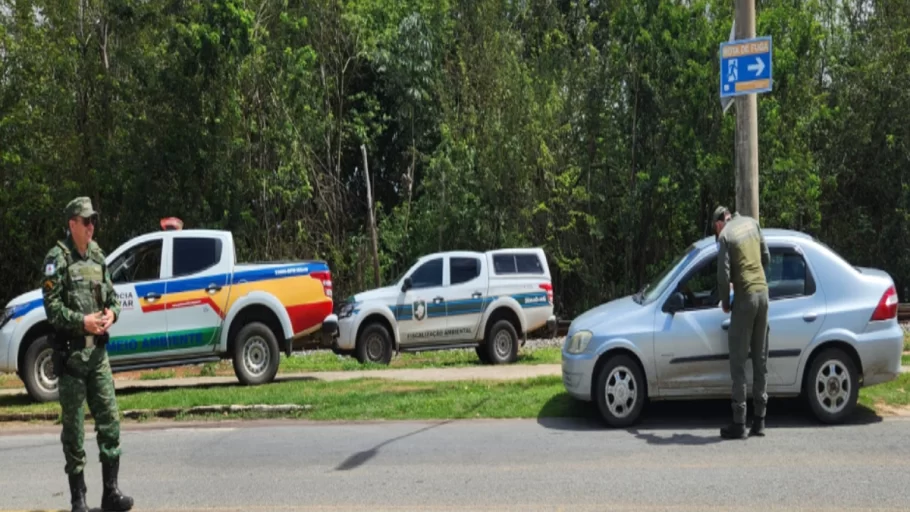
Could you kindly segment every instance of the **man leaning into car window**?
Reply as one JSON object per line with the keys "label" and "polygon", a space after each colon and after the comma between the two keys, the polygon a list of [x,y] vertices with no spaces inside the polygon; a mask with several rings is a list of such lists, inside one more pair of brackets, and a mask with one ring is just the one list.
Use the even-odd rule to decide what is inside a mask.
{"label": "man leaning into car window", "polygon": [[747,409],[745,400],[747,389],[745,363],[751,350],[753,369],[753,404],[754,420],[749,434],[763,437],[767,400],[768,311],[769,303],[769,294],[765,270],[770,260],[770,254],[759,224],[755,219],[737,214],[733,215],[724,206],[718,206],[712,218],[718,245],[717,262],[718,291],[733,288],[732,296],[721,292],[721,306],[726,314],[732,310],[728,337],[730,366],[732,381],[732,398],[733,422],[720,430],[721,437],[727,439],[746,438],[745,422]]}

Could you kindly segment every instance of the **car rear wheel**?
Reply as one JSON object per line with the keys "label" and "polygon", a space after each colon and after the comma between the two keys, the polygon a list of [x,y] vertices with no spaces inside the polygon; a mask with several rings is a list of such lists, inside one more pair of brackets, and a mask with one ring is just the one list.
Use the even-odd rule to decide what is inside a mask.
{"label": "car rear wheel", "polygon": [[594,397],[601,416],[607,425],[614,427],[626,427],[634,424],[639,420],[642,408],[646,399],[644,378],[638,364],[627,355],[621,354],[612,357],[602,366],[596,377],[596,385],[594,391]]}
{"label": "car rear wheel", "polygon": [[829,424],[841,423],[853,412],[858,396],[858,383],[856,367],[853,361],[843,350],[836,348],[828,348],[819,353],[814,359],[806,376],[804,387],[804,393],[813,413],[821,422]]}

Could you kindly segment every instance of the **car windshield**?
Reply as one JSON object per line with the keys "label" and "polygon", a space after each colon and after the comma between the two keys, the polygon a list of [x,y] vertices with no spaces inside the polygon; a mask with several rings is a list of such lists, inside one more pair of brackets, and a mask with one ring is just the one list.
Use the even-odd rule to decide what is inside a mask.
{"label": "car windshield", "polygon": [[637,303],[642,304],[649,303],[658,298],[664,291],[671,281],[672,282],[683,268],[691,261],[698,252],[694,244],[688,247],[686,251],[676,257],[662,272],[643,287],[633,298]]}

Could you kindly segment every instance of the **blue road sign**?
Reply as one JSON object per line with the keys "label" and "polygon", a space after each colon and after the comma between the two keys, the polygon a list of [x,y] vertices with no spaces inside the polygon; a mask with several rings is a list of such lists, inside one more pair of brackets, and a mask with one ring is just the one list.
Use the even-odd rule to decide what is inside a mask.
{"label": "blue road sign", "polygon": [[721,43],[720,48],[720,98],[767,92],[772,91],[772,44],[771,37],[760,37],[758,38]]}

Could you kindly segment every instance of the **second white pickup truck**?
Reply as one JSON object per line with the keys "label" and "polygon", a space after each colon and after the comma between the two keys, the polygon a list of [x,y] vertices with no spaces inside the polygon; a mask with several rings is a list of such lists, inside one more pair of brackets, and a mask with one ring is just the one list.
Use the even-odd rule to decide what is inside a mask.
{"label": "second white pickup truck", "polygon": [[337,307],[338,331],[331,347],[336,353],[355,356],[361,363],[389,364],[393,352],[412,352],[473,347],[483,362],[497,365],[516,361],[519,347],[524,345],[528,333],[545,326],[552,330],[556,327],[551,276],[544,251],[539,248],[518,248],[479,252],[456,251],[437,253],[422,257],[393,285],[357,294]]}

